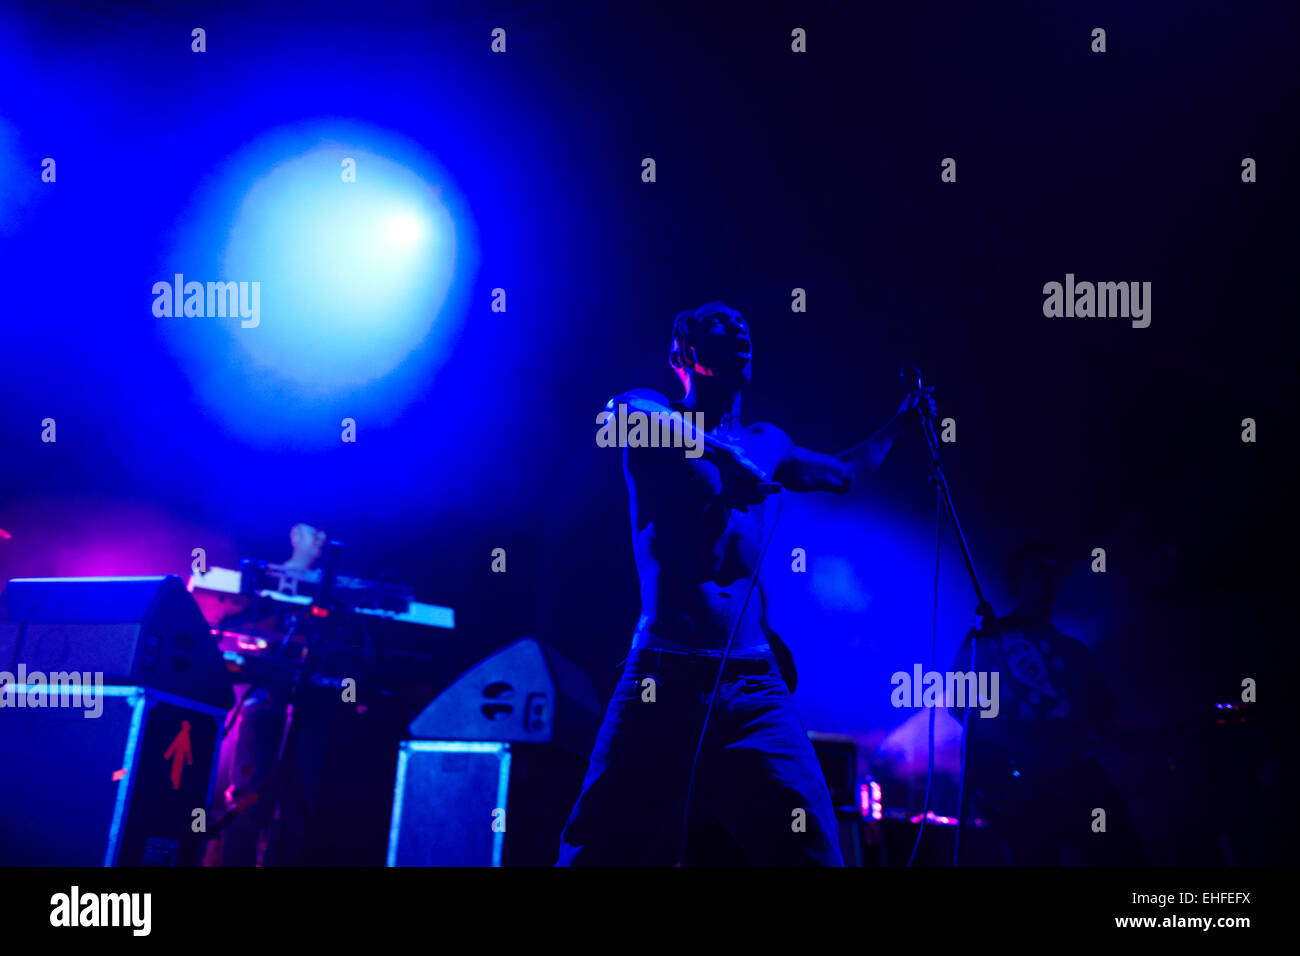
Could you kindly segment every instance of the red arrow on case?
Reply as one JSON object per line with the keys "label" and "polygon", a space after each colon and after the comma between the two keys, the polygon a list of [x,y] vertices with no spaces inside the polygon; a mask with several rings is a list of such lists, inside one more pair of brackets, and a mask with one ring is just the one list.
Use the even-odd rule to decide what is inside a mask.
{"label": "red arrow on case", "polygon": [[180,730],[163,755],[164,759],[172,759],[170,778],[174,789],[179,789],[184,765],[193,764],[190,734],[191,726],[189,720],[182,720]]}

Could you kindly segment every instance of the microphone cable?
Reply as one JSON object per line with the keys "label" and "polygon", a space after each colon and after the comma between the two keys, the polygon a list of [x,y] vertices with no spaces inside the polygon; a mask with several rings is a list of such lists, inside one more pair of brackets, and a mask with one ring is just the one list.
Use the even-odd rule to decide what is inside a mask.
{"label": "microphone cable", "polygon": [[[963,716],[957,818],[954,836],[953,859],[952,864],[955,869],[959,864],[960,839],[965,808],[966,788],[968,735],[971,704],[968,693]],[[976,660],[976,637],[971,637],[971,658],[968,672],[974,675]]]}
{"label": "microphone cable", "polygon": [[[907,868],[911,868],[915,861],[925,829],[932,792],[935,760],[935,747],[934,740],[936,713],[932,706],[929,710],[928,731],[928,760],[927,781],[921,816],[920,827],[911,854],[907,863]],[[937,652],[937,612],[939,589],[940,559],[940,550],[942,534],[942,489],[936,487],[936,537],[932,616],[932,636],[930,654],[930,664],[932,671],[935,667]]]}
{"label": "microphone cable", "polygon": [[725,670],[725,666],[744,614],[756,585],[763,560],[774,535],[783,507],[783,490],[777,492],[777,512],[766,540],[758,556],[748,589],[723,653],[691,766],[685,805],[683,813],[679,854],[679,862],[684,866],[687,843],[689,819],[697,771],[706,734]]}

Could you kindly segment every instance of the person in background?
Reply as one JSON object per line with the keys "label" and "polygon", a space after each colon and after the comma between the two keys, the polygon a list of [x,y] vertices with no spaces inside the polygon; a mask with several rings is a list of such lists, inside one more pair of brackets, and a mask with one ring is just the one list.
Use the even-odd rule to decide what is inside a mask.
{"label": "person in background", "polygon": [[[272,799],[263,799],[267,782],[276,765],[285,719],[284,688],[238,684],[234,687],[237,715],[223,743],[218,778],[226,812],[238,811],[215,842],[215,862],[222,866],[256,866],[265,862],[266,844],[264,837],[272,822],[274,808]],[[290,530],[291,556],[283,563],[288,569],[311,570],[320,558],[328,538],[327,533],[306,523],[297,523]]]}
{"label": "person in background", "polygon": [[[1014,865],[1138,864],[1142,859],[1141,844],[1128,811],[1101,764],[1100,754],[1117,739],[1117,704],[1089,649],[1081,642],[1058,631],[1051,620],[1060,578],[1060,564],[1051,545],[1032,541],[1016,549],[1006,565],[1007,583],[1017,602],[1013,612],[968,635],[954,657],[953,672],[971,671],[971,640],[977,639],[974,671],[999,674],[999,713],[989,720],[972,711],[968,724],[966,782],[970,798],[965,816],[986,818],[1001,833],[1007,862]],[[1094,829],[1097,809],[1105,811],[1105,832]],[[951,714],[960,722],[964,711],[952,707]]]}

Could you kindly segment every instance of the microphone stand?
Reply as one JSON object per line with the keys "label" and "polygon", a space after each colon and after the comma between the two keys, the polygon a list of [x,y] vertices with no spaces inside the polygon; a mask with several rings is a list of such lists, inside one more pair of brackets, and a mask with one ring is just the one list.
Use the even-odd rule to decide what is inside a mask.
{"label": "microphone stand", "polygon": [[[985,597],[966,538],[960,524],[940,457],[939,440],[934,430],[933,415],[926,406],[918,405],[917,412],[926,441],[932,468],[932,478],[937,484],[947,508],[977,600],[976,613],[980,619],[980,625],[971,632],[971,654],[970,673],[975,669],[977,635],[995,619],[992,607]],[[959,800],[953,850],[953,866],[958,866],[961,834],[965,812],[965,787],[968,729],[971,702],[967,699],[963,722],[961,753],[961,775],[959,787]],[[903,379],[913,378],[916,392],[922,393],[922,377],[919,368],[909,368],[901,372]]]}
{"label": "microphone stand", "polygon": [[[308,808],[302,791],[294,777],[295,770],[301,771],[301,765],[295,766],[302,721],[300,710],[304,677],[311,679],[320,663],[321,647],[329,634],[340,630],[349,616],[347,606],[335,598],[342,543],[331,539],[326,546],[320,582],[316,595],[309,605],[291,617],[288,629],[275,652],[271,673],[256,680],[235,706],[238,712],[251,692],[264,684],[271,683],[275,695],[284,694],[284,719],[274,760],[259,784],[225,812],[209,829],[209,838],[218,834],[260,800],[270,804],[269,822],[261,829],[265,851],[258,850],[258,865],[298,865],[301,851],[299,833],[286,838],[286,817],[293,813],[301,815],[293,824],[304,826]],[[291,675],[286,684],[281,670],[282,658],[289,657],[289,647],[300,632],[305,637],[305,647],[300,660],[290,664]]]}
{"label": "microphone stand", "polygon": [[[274,766],[270,776],[274,801],[271,825],[274,829],[275,843],[274,862],[278,865],[299,865],[308,814],[306,799],[294,777],[294,770],[302,771],[301,765],[295,766],[294,761],[298,754],[301,720],[296,713],[302,701],[300,695],[304,676],[310,677],[319,663],[320,647],[328,626],[325,622],[333,616],[334,629],[341,627],[341,617],[346,617],[346,610],[334,597],[342,548],[341,541],[329,540],[325,547],[320,584],[316,596],[304,613],[303,621],[315,620],[314,626],[307,627],[307,648],[301,664],[295,669],[287,697],[285,720]],[[301,815],[293,824],[303,827],[303,832],[286,839],[285,818],[292,811]]]}

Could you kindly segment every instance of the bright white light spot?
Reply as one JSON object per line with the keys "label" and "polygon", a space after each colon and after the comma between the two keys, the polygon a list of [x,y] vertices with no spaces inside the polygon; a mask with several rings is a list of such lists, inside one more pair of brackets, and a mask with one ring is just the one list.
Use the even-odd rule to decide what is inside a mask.
{"label": "bright white light spot", "polygon": [[407,246],[413,245],[421,236],[422,232],[420,221],[412,214],[403,214],[392,219],[388,226],[388,239],[396,245]]}

